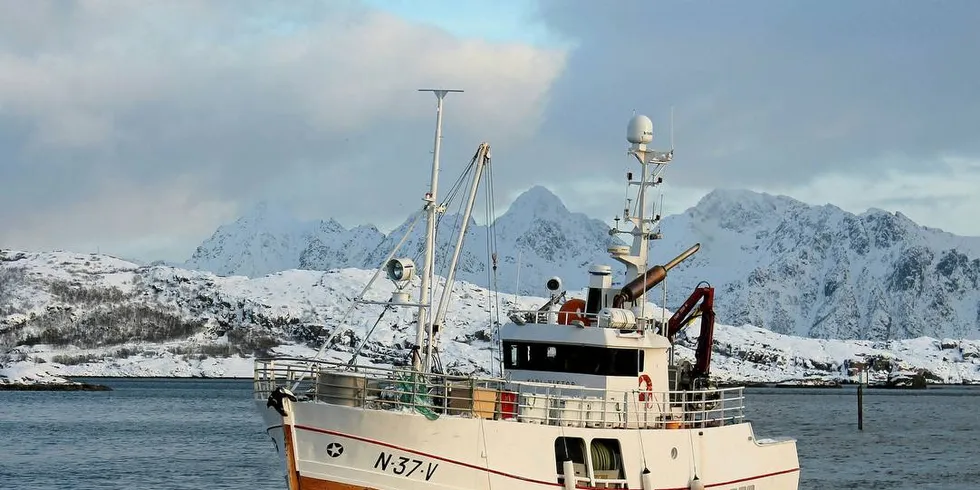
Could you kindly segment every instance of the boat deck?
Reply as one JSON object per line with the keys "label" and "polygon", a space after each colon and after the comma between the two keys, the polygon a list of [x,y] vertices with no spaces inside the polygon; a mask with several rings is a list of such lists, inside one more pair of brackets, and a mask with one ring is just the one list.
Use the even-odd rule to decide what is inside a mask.
{"label": "boat deck", "polygon": [[744,396],[742,387],[693,391],[645,392],[640,390],[620,391],[489,378],[430,374],[424,377],[407,369],[355,366],[335,362],[284,357],[256,360],[254,375],[254,397],[264,401],[276,387],[286,386],[301,400],[374,410],[418,412],[432,419],[442,416],[473,417],[536,424],[615,429],[633,428],[660,429],[713,427],[744,422]]}

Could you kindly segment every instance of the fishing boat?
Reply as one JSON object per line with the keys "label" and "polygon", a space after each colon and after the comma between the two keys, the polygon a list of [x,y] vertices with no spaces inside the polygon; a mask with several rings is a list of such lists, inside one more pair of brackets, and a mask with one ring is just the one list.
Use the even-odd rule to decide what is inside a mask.
{"label": "fishing boat", "polygon": [[[390,252],[350,308],[417,309],[416,343],[402,367],[357,363],[358,346],[348,362],[327,361],[321,356],[345,321],[341,321],[316,355],[306,358],[280,357],[255,360],[254,396],[266,428],[282,458],[288,490],[471,490],[552,488],[782,490],[798,489],[800,471],[796,443],[791,438],[758,438],[746,417],[743,387],[717,388],[710,380],[714,289],[704,281],[670,317],[647,303],[647,295],[667,277],[668,271],[700,250],[697,243],[668,261],[649,266],[649,244],[660,236],[659,218],[649,191],[663,184],[663,173],[673,160],[673,150],[653,150],[653,124],[647,116],[634,115],[627,126],[628,157],[636,167],[625,175],[629,190],[622,218],[631,229],[610,228],[609,258],[626,266],[622,287],[614,287],[610,264],[593,264],[582,272],[590,282],[582,297],[573,297],[555,276],[542,285],[550,297],[535,309],[508,311],[497,326],[494,341],[500,349],[498,372],[487,375],[453,375],[445,372],[439,359],[439,330],[445,328],[446,306],[481,176],[490,164],[490,145],[481,143],[468,169],[472,172],[465,209],[439,302],[434,302],[434,256],[436,221],[446,207],[437,199],[443,106],[448,90],[433,90],[438,101],[430,186],[417,216],[426,220],[423,266],[417,270],[413,259],[395,257],[405,238]],[[701,325],[693,363],[674,357],[674,339],[681,330],[698,319]],[[366,300],[364,294],[383,272],[396,286],[389,301]],[[616,237],[621,234],[631,237],[630,245]]]}

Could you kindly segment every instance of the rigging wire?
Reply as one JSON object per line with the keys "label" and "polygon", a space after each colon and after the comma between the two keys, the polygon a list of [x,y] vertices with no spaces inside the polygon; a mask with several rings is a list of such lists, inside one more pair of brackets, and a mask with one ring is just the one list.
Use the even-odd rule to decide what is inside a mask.
{"label": "rigging wire", "polygon": [[[469,164],[450,188],[446,197],[438,207],[446,209],[458,195],[471,172],[475,171],[477,159],[481,150],[477,150]],[[382,264],[375,273],[375,275],[362,292],[358,295],[339,323],[328,337],[314,358],[319,357],[340,331],[346,319],[357,305],[359,300],[374,281],[386,264]],[[389,305],[385,305],[377,320],[352,355],[348,365],[352,367],[356,365],[356,358],[387,312],[393,308]],[[415,216],[402,237],[390,255],[391,255],[407,241],[415,225],[423,214],[419,212]],[[494,236],[493,243],[493,283],[496,284],[496,242]],[[490,176],[489,156],[487,156],[488,200],[491,204],[492,210],[492,193],[489,186]],[[454,229],[454,234],[461,229],[461,213],[457,211]],[[435,352],[434,366],[438,371],[442,371],[441,361]],[[413,259],[416,263],[424,252],[424,250],[417,249]],[[436,230],[446,213],[439,213],[436,219]],[[418,350],[423,346],[414,346],[413,355],[418,355]],[[430,283],[430,292],[434,291],[435,285]],[[443,263],[447,252],[444,250],[442,256]],[[459,201],[458,208],[462,208],[463,201]],[[452,287],[448,283],[443,287]],[[494,311],[491,307],[491,319]],[[497,316],[499,324],[499,310]],[[433,339],[426,339],[428,343]]]}
{"label": "rigging wire", "polygon": [[487,287],[487,303],[489,308],[488,323],[491,334],[491,338],[490,361],[488,366],[491,377],[494,372],[494,332],[492,320],[492,274],[491,272],[493,259],[491,249],[490,240],[493,225],[491,213],[491,204],[490,200],[491,192],[491,186],[490,175],[488,171],[487,176],[487,184],[485,187],[484,215],[487,225],[486,233],[484,239],[484,243],[487,256],[487,267],[486,271]]}
{"label": "rigging wire", "polygon": [[494,202],[494,185],[492,167],[488,158],[486,173],[485,209],[487,226],[486,241],[488,259],[488,280],[487,284],[489,312],[488,318],[491,335],[490,362],[490,372],[493,376],[495,366],[499,369],[499,373],[503,377],[503,358],[499,335],[500,317],[500,298],[497,286],[498,254],[496,235],[496,212]]}
{"label": "rigging wire", "polygon": [[[643,438],[644,431],[640,430],[636,430],[638,437],[641,459],[643,462],[644,469],[647,469],[647,460],[645,454],[645,448]],[[632,397],[630,401],[633,404],[635,413],[639,416],[640,410],[639,394],[639,390],[633,390],[633,393],[636,394],[636,398]]]}
{"label": "rigging wire", "polygon": [[[563,462],[566,461],[573,461],[570,454],[568,444],[568,437],[565,436],[564,429],[564,425],[559,423],[560,435],[563,444],[564,454],[564,458]],[[585,453],[581,456],[585,457]]]}
{"label": "rigging wire", "polygon": [[[353,311],[378,277],[384,268],[387,261],[391,259],[399,248],[404,245],[415,226],[422,216],[422,212],[418,211],[415,215],[408,227],[405,234],[394,248],[389,253],[385,260],[375,271],[371,278],[358,295],[354,298],[352,302],[330,334],[312,358],[314,360],[320,358],[331,344],[332,340],[339,334],[341,329]],[[304,371],[292,386],[291,390],[296,392],[301,382],[305,380],[308,374],[312,374],[312,371]]]}
{"label": "rigging wire", "polygon": [[487,437],[484,422],[486,421],[481,417],[480,419],[480,430],[481,432],[483,445],[482,449],[483,453],[483,458],[485,461],[485,468],[488,470],[484,473],[487,475],[487,488],[492,490],[492,477],[491,479],[492,472],[490,469],[489,452],[487,442]]}
{"label": "rigging wire", "polygon": [[[449,204],[457,197],[462,186],[469,171],[473,165],[472,160],[470,164],[467,168],[457,179],[450,188],[445,199],[439,204],[439,208],[448,208]],[[424,247],[416,248],[416,252],[413,258],[413,261],[418,262],[424,252]],[[441,212],[437,215],[435,228],[437,231],[445,214]]]}
{"label": "rigging wire", "polygon": [[[475,152],[468,165],[451,189],[449,197],[443,206],[448,206],[449,202],[458,195],[467,179],[471,174],[475,177],[477,173],[478,161],[482,153],[485,159],[489,161],[489,155],[483,153],[483,144]],[[445,264],[443,289],[442,293],[447,304],[443,306],[441,298],[436,315],[441,311],[445,311],[451,298],[447,293],[454,285],[456,278],[449,279],[453,272],[450,268],[453,264],[445,262],[446,254],[452,248],[455,257],[456,247],[447,247],[443,251],[442,259]],[[465,237],[460,236],[468,223],[463,223],[463,211],[464,199],[459,199],[453,232],[450,236],[454,236],[465,241]],[[435,364],[441,372],[441,361],[437,353],[438,343],[438,333],[432,332],[432,338],[427,339],[428,343],[433,346],[432,350]],[[433,322],[438,318],[432,317]],[[441,317],[439,321],[445,321]]]}
{"label": "rigging wire", "polygon": [[487,295],[486,299],[489,310],[488,321],[488,326],[490,329],[490,353],[489,372],[493,377],[495,369],[494,367],[496,354],[496,330],[493,323],[493,266],[496,259],[492,251],[491,238],[493,231],[492,201],[491,180],[488,174],[484,207],[484,219],[487,220],[487,232],[484,238],[484,243],[487,256],[487,266],[486,273]]}
{"label": "rigging wire", "polygon": [[385,305],[385,306],[372,327],[367,333],[364,338],[351,355],[351,359],[347,362],[348,367],[356,367],[356,360],[361,351],[381,321],[384,316],[388,311],[394,308],[390,305]]}
{"label": "rigging wire", "polygon": [[[470,172],[474,167],[476,156],[474,155],[466,169],[460,175],[449,189],[444,199],[439,205],[438,209],[446,209],[458,195]],[[424,253],[424,246],[420,246],[416,248],[415,254],[412,258],[413,262],[418,263]],[[438,236],[438,230],[445,213],[437,213],[436,222],[434,228],[434,233]],[[438,278],[434,277],[429,286],[429,297],[434,299],[436,287],[435,283]],[[445,250],[441,258],[445,263]],[[432,266],[435,271],[436,262],[434,259]],[[425,339],[425,342],[431,342],[431,339]],[[430,314],[432,310],[430,301]],[[430,316],[430,321],[435,319]],[[421,349],[422,345],[415,348]],[[422,273],[428,273],[428,271],[422,271]],[[441,360],[436,362],[441,364]],[[457,214],[457,223],[458,221],[458,212]],[[434,245],[436,244],[434,239]]]}
{"label": "rigging wire", "polygon": [[[462,228],[462,209],[465,203],[463,199],[458,199],[456,209],[454,214],[455,218],[450,236],[456,235]],[[450,288],[453,286],[444,281],[449,275],[449,262],[447,262],[447,256],[453,247],[443,247],[439,262],[445,266],[443,270],[443,288]],[[463,182],[465,177],[470,175],[471,172],[475,172],[476,155],[469,165],[464,171],[457,183]],[[449,198],[443,206],[447,206],[452,199],[455,198],[462,186],[460,185],[454,185],[450,199]],[[442,214],[439,219],[446,215]]]}

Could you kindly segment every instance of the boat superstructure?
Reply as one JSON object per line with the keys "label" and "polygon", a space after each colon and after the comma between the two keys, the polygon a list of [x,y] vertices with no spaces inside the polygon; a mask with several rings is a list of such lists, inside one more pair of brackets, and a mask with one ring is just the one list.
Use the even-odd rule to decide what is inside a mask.
{"label": "boat superstructure", "polygon": [[[426,216],[426,246],[422,270],[417,272],[412,259],[396,258],[397,245],[365,288],[365,292],[383,271],[398,286],[388,302],[354,301],[383,308],[418,308],[416,346],[405,368],[364,366],[354,363],[360,345],[349,363],[320,359],[333,334],[315,357],[258,359],[255,366],[255,397],[269,433],[283,457],[289,490],[350,489],[396,490],[421,489],[511,490],[556,487],[566,488],[779,490],[798,489],[799,463],[794,439],[758,439],[745,418],[743,388],[715,388],[709,381],[714,289],[702,282],[670,318],[647,303],[647,293],[664,282],[669,270],[699,251],[697,243],[667,262],[649,266],[649,241],[658,238],[659,215],[650,211],[649,190],[661,184],[674,152],[650,149],[654,129],[649,118],[635,115],[628,125],[629,155],[640,168],[626,178],[636,197],[628,199],[621,219],[633,225],[630,230],[611,229],[610,235],[631,235],[631,244],[612,239],[608,254],[627,268],[623,287],[613,287],[612,266],[597,263],[588,269],[589,285],[583,298],[570,297],[557,276],[546,282],[550,298],[536,310],[511,312],[499,326],[500,376],[455,376],[443,372],[438,352],[439,331],[445,321],[448,296],[481,176],[490,164],[490,146],[482,142],[470,164],[472,175],[462,223],[439,303],[433,304],[433,253],[436,216],[445,210],[437,198],[443,99],[451,91],[435,90],[438,111],[431,183],[418,218]],[[701,325],[694,363],[673,361],[674,335],[698,317]],[[409,291],[415,273],[421,275],[421,291],[415,301]]]}

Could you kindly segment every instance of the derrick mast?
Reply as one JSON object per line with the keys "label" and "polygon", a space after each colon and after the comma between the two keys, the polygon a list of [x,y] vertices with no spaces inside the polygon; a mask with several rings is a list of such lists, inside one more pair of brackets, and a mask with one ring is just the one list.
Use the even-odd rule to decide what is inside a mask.
{"label": "derrick mast", "polygon": [[[610,235],[625,234],[632,236],[632,246],[611,245],[608,250],[612,258],[626,265],[626,282],[633,282],[650,273],[648,266],[649,241],[661,237],[656,229],[661,217],[659,213],[647,213],[648,199],[647,191],[663,182],[662,173],[668,163],[672,160],[673,150],[663,151],[653,149],[647,146],[653,141],[653,123],[647,116],[637,115],[630,120],[627,129],[627,139],[630,144],[628,154],[634,157],[640,165],[640,171],[637,176],[631,171],[626,173],[628,188],[636,187],[635,200],[627,198],[622,217],[624,221],[634,224],[632,230],[619,230],[617,217],[617,227],[610,231]],[[634,297],[629,298],[629,303],[621,307],[639,307],[637,318],[644,317],[642,310],[646,302],[647,286]]]}

